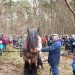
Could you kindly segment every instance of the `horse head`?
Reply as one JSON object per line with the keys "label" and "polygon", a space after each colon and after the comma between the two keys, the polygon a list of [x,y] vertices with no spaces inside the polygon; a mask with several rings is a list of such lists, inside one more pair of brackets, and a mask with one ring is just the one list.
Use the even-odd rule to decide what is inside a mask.
{"label": "horse head", "polygon": [[27,30],[28,34],[27,38],[28,46],[29,49],[33,49],[34,50],[38,45],[38,34],[39,28],[38,30],[35,28],[30,28],[28,29]]}

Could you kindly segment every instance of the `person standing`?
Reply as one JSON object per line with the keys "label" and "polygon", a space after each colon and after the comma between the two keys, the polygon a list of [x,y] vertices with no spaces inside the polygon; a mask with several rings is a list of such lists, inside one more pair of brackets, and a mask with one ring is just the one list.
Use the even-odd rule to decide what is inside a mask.
{"label": "person standing", "polygon": [[2,39],[1,41],[0,39],[0,55],[2,55],[3,49]]}
{"label": "person standing", "polygon": [[46,47],[46,38],[44,34],[41,38],[42,42],[42,47]]}
{"label": "person standing", "polygon": [[49,52],[48,57],[48,62],[51,67],[52,74],[55,75],[59,75],[58,64],[59,66],[60,56],[61,46],[61,42],[60,42],[58,34],[53,34],[52,37],[53,42],[52,45],[51,45],[48,47],[42,48],[41,51],[44,52]]}
{"label": "person standing", "polygon": [[4,47],[3,49],[5,52],[7,44],[7,39],[6,35],[2,35],[2,39],[3,47]]}
{"label": "person standing", "polygon": [[72,35],[73,41],[72,39],[72,43],[73,55],[73,62],[72,63],[73,75],[75,75],[75,35]]}

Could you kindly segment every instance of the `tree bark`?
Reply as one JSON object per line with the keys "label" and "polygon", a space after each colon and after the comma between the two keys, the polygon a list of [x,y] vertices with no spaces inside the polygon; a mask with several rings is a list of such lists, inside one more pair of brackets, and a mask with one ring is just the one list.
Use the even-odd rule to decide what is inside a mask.
{"label": "tree bark", "polygon": [[70,6],[68,2],[66,1],[68,0],[65,0],[66,4],[67,5],[69,9],[72,13],[75,19],[75,13],[71,7]]}

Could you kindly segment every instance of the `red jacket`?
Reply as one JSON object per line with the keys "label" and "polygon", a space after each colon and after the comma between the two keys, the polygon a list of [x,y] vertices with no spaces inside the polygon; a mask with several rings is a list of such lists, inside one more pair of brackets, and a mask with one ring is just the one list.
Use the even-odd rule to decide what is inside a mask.
{"label": "red jacket", "polygon": [[47,43],[46,42],[46,37],[44,36],[41,37],[42,43],[43,44]]}

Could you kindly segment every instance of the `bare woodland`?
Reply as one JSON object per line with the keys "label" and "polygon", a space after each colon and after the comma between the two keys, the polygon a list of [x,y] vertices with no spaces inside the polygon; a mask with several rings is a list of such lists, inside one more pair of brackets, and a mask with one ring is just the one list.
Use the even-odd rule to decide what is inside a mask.
{"label": "bare woodland", "polygon": [[0,0],[0,33],[16,34],[21,33],[19,34],[24,33],[25,33],[27,28],[33,26],[37,27],[35,28],[40,28],[40,33],[45,32],[49,34],[51,33],[66,34],[71,34],[75,33],[75,0]]}

